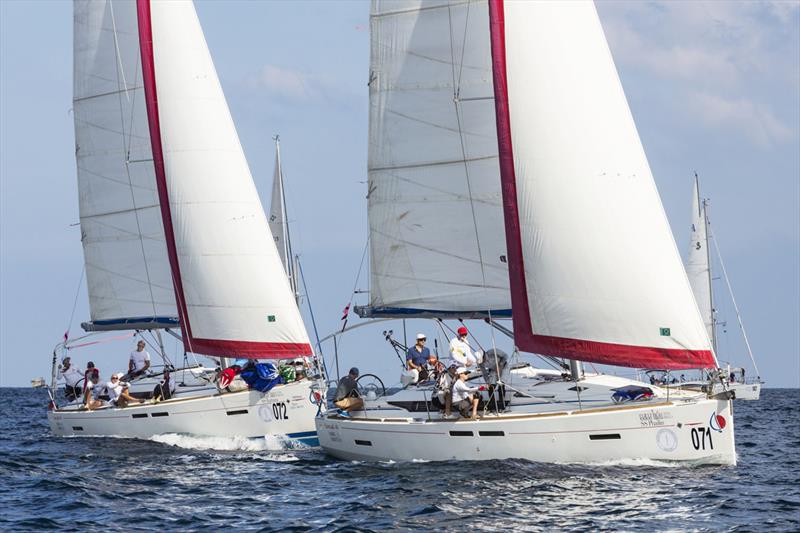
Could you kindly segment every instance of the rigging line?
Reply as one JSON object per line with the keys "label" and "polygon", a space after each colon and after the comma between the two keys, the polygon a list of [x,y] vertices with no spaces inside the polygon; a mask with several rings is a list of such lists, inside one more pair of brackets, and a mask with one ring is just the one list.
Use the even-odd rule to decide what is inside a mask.
{"label": "rigging line", "polygon": [[327,377],[327,369],[321,344],[317,326],[310,299],[310,297],[299,256],[297,256],[296,261],[298,272],[303,288],[310,315],[319,353],[319,357],[322,361],[324,371]]}
{"label": "rigging line", "polygon": [[[369,246],[370,239],[369,233],[362,254],[361,260],[352,291],[351,290],[350,299],[346,307],[347,313],[343,318],[344,322],[340,331],[344,332],[352,303],[355,297],[358,284]],[[334,340],[337,344],[335,346],[336,350],[337,366],[338,366],[338,342],[335,337]]]}
{"label": "rigging line", "polygon": [[65,344],[68,339],[69,333],[70,332],[75,313],[78,299],[80,294],[80,289],[82,285],[85,273],[85,263],[82,267],[81,273],[73,304],[67,329],[64,334],[65,338]]}
{"label": "rigging line", "polygon": [[[129,165],[128,163],[130,146],[127,140],[132,139],[132,132],[133,124],[132,115],[135,104],[135,97],[132,106],[130,125],[131,131],[126,132],[124,107],[120,91],[118,99],[121,125],[121,127],[123,149],[125,154],[125,167],[137,230],[144,269],[146,276],[153,316],[157,316],[155,300],[144,244],[138,210]],[[119,88],[121,76],[122,87],[125,91],[126,99],[130,102],[127,91],[127,84],[124,75],[124,69],[117,39],[117,32],[113,10],[113,2],[111,2],[112,25],[114,34],[115,52],[117,59],[117,84]],[[136,72],[138,73],[138,62]]]}
{"label": "rigging line", "polygon": [[118,34],[117,30],[113,5],[114,4],[113,0],[109,2],[109,3],[115,47],[115,51],[117,58],[117,66],[118,64],[117,72],[118,82],[120,73],[122,77],[123,89],[126,93],[126,97],[130,102],[130,99],[127,94],[127,85],[124,74],[124,70],[120,72],[122,68],[122,61],[118,39]]}
{"label": "rigging line", "polygon": [[[459,100],[461,77],[461,72],[463,72],[464,50],[466,46],[467,32],[467,25],[469,14],[469,5],[467,5],[467,11],[462,42],[462,52],[460,61],[458,83],[456,81],[455,51],[453,45],[452,11],[448,5],[448,13],[452,66],[453,88],[454,92],[453,100],[456,117],[466,182],[472,217],[481,272],[484,296],[488,299],[488,295],[485,269],[472,190],[469,169],[469,165],[466,160],[467,154],[463,132]],[[496,343],[494,329],[490,327],[490,334],[493,352],[495,356],[495,360],[498,378],[500,377],[499,364],[496,354]],[[487,309],[489,319],[492,320],[491,309]]]}
{"label": "rigging line", "polygon": [[756,364],[750,344],[748,340],[739,309],[735,299],[731,284],[727,273],[718,243],[718,239],[714,236],[712,238],[714,244],[723,274],[736,314],[738,323],[750,358],[758,378],[760,379],[760,373]]}

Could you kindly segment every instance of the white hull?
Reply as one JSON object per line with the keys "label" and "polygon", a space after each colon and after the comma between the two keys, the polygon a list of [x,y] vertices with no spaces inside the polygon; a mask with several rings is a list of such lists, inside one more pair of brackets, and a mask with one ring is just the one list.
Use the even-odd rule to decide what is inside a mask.
{"label": "white hull", "polygon": [[314,446],[318,444],[313,420],[319,408],[310,400],[312,381],[301,381],[273,387],[267,394],[252,390],[200,397],[180,398],[154,404],[148,403],[123,408],[104,408],[92,411],[78,410],[74,407],[49,411],[48,418],[52,432],[59,436],[75,436],[80,435],[146,438],[161,434],[176,433],[203,436],[226,436],[259,437],[271,435],[292,439]]}
{"label": "white hull", "polygon": [[735,399],[748,400],[758,400],[760,397],[761,385],[760,381],[755,383],[733,383],[729,384],[729,389],[734,392]]}
{"label": "white hull", "polygon": [[[343,418],[336,415],[319,416],[316,421],[320,445],[330,454],[341,459],[374,461],[453,460],[481,460],[518,458],[541,462],[602,462],[629,459],[644,459],[693,463],[736,465],[732,406],[729,400],[685,400],[554,413],[523,415],[491,415],[475,420],[433,420],[406,418],[359,418],[355,412],[352,418]],[[722,425],[717,416],[724,418]]]}

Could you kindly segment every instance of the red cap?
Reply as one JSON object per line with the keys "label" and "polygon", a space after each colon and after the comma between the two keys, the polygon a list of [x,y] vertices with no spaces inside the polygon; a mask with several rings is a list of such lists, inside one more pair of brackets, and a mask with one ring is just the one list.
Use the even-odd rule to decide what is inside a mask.
{"label": "red cap", "polygon": [[468,332],[467,328],[462,326],[463,327],[458,328],[457,332],[459,336],[468,334]]}

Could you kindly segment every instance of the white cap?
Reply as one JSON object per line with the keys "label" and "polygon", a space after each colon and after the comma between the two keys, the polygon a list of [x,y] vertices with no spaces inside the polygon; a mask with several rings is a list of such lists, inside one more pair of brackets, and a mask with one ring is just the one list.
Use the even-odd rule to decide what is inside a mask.
{"label": "white cap", "polygon": [[456,374],[468,373],[468,369],[465,367],[459,367],[456,372],[458,373]]}
{"label": "white cap", "polygon": [[426,339],[426,335],[422,333],[418,333],[416,337],[417,340]]}
{"label": "white cap", "polygon": [[112,378],[116,377],[117,379],[121,379],[124,375],[123,373],[114,373],[116,374],[112,374]]}

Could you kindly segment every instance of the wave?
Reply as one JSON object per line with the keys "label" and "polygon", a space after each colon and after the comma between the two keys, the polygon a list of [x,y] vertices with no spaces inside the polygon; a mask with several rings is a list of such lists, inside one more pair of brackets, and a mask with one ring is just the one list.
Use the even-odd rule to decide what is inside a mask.
{"label": "wave", "polygon": [[[195,436],[171,433],[150,437],[148,440],[181,448],[198,450],[233,451],[246,451],[250,452],[267,451],[282,451],[305,448],[304,445],[283,437],[271,435],[250,438],[237,436],[222,437]],[[295,457],[291,456],[285,460],[299,460]]]}

